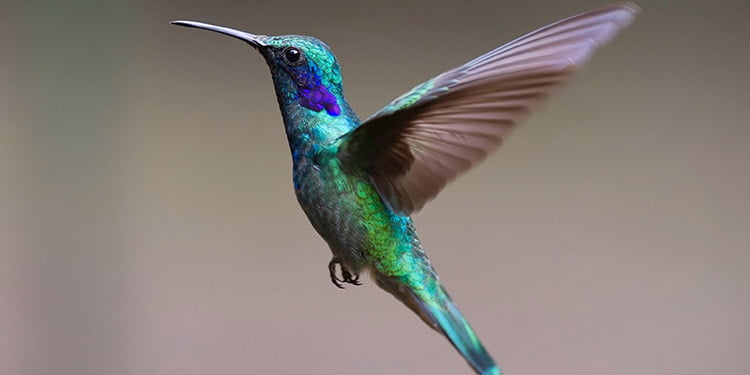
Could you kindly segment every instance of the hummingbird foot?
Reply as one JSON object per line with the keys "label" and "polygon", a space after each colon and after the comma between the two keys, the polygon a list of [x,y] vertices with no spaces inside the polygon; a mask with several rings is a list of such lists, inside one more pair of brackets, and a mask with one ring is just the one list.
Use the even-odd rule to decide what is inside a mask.
{"label": "hummingbird foot", "polygon": [[[359,280],[359,275],[353,275],[345,266],[338,257],[333,257],[328,265],[329,272],[332,283],[341,289],[346,288],[340,283],[346,283],[354,285],[363,285]],[[341,277],[338,276],[336,270],[336,265],[338,265],[341,270]]]}

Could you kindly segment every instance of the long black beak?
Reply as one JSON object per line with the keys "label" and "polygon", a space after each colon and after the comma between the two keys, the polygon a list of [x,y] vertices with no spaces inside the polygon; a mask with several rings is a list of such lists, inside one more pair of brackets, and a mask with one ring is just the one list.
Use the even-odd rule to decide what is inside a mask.
{"label": "long black beak", "polygon": [[169,23],[176,25],[201,29],[212,31],[233,37],[242,40],[246,42],[255,48],[260,50],[263,47],[268,46],[262,41],[268,37],[266,36],[253,34],[229,28],[200,22],[185,20],[176,20]]}

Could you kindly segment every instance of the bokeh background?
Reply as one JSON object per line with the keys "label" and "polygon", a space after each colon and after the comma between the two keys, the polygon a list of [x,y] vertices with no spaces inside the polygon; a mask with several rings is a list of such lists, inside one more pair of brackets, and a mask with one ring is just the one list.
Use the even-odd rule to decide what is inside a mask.
{"label": "bokeh background", "polygon": [[[341,61],[349,100],[364,118],[412,86],[530,30],[608,1],[344,1],[4,1],[0,13],[0,373],[9,375],[230,374],[469,374],[469,368],[448,343],[368,279],[364,286],[340,291],[329,283],[326,266],[331,254],[297,207],[290,180],[290,158],[266,65],[254,51],[236,39],[167,25],[173,19],[197,19],[266,34],[308,33],[328,41]],[[593,59],[583,72],[512,136],[498,154],[451,185],[415,219],[425,245],[446,286],[507,374],[750,374],[750,197],[749,21],[748,1],[643,0],[640,19]]]}

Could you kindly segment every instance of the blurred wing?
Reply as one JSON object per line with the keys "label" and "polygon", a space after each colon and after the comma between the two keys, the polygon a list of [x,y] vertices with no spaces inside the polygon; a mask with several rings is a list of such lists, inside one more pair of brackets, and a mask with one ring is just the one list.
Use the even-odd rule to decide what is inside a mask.
{"label": "blurred wing", "polygon": [[566,80],[569,75],[589,59],[596,48],[606,43],[633,20],[639,8],[633,4],[626,3],[595,10],[565,19],[530,33],[483,55],[459,67],[444,73],[414,88],[382,109],[345,137],[338,155],[344,164],[356,166],[366,171],[386,204],[395,212],[406,215],[421,209],[425,203],[436,196],[448,182],[483,159],[498,146],[519,121],[554,88]]}

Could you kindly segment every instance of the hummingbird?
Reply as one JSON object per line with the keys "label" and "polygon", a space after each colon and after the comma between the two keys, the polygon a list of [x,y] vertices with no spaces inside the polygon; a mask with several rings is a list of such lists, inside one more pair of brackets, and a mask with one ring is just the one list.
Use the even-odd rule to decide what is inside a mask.
{"label": "hummingbird", "polygon": [[367,271],[378,286],[395,297],[420,317],[427,325],[446,337],[478,375],[500,375],[501,371],[442,285],[421,244],[411,216],[437,195],[449,182],[481,161],[501,144],[518,123],[554,89],[564,82],[588,60],[596,49],[610,41],[617,33],[632,22],[639,9],[634,3],[623,3],[600,8],[567,18],[531,32],[416,86],[362,122],[345,99],[339,63],[327,44],[314,37],[297,35],[267,36],[195,21],[179,20],[171,24],[213,31],[242,40],[259,52],[269,66],[292,157],[294,191],[299,204],[317,233],[326,241],[333,255],[327,267],[331,283],[342,289],[344,284],[361,285],[360,276]]}

